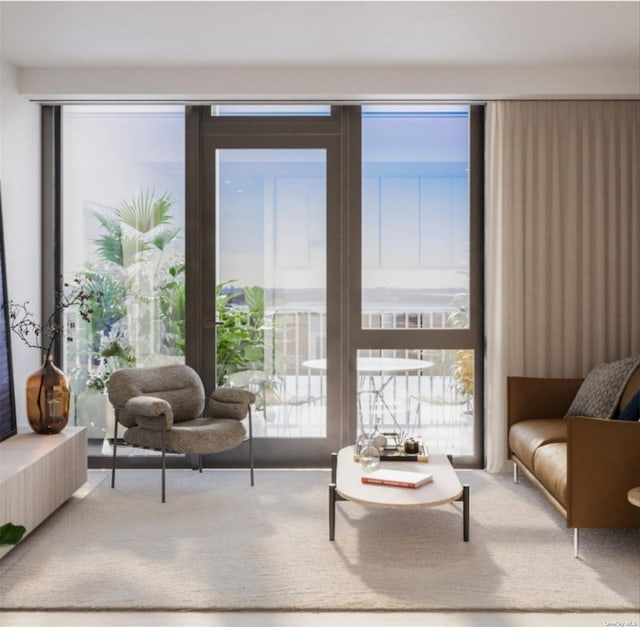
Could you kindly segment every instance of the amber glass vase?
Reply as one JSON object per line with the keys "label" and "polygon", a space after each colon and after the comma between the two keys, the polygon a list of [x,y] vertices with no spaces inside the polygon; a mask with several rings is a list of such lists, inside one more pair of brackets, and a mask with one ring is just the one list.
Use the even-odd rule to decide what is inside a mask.
{"label": "amber glass vase", "polygon": [[55,434],[61,432],[67,424],[69,415],[71,390],[69,379],[63,372],[54,365],[51,356],[47,356],[42,366],[28,377],[26,387],[27,413],[30,426],[37,434]]}

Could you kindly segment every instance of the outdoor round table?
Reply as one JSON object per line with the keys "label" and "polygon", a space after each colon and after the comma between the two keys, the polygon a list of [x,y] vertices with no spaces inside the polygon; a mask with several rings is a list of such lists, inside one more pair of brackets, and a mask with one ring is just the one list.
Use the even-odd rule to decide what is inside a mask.
{"label": "outdoor round table", "polygon": [[[405,358],[379,357],[357,357],[357,370],[359,374],[366,375],[371,375],[380,373],[385,374],[392,374],[402,372],[418,371],[432,366],[434,363],[426,360]],[[302,363],[303,366],[313,369],[323,370],[327,369],[327,359],[312,359]]]}
{"label": "outdoor round table", "polygon": [[[406,372],[417,372],[432,366],[434,362],[418,359],[386,357],[357,357],[357,370],[362,382],[367,381],[369,390],[362,390],[372,394],[374,398],[378,400],[390,416],[396,428],[402,430],[394,412],[385,400],[383,393],[388,384],[392,381],[395,374]],[[327,359],[314,359],[302,362],[303,367],[327,371]],[[376,385],[375,375],[380,375],[380,385]],[[362,417],[362,408],[359,400],[360,413]]]}

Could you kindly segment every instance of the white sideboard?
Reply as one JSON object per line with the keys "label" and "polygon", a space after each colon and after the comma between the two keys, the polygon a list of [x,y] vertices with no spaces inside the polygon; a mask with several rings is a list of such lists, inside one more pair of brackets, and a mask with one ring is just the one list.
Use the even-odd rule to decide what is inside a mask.
{"label": "white sideboard", "polygon": [[[68,499],[87,481],[87,434],[86,427],[67,427],[61,433],[52,435],[39,435],[33,432],[21,432],[0,443],[0,525],[8,522],[25,526],[27,535]],[[0,547],[0,557],[7,553],[12,547]]]}

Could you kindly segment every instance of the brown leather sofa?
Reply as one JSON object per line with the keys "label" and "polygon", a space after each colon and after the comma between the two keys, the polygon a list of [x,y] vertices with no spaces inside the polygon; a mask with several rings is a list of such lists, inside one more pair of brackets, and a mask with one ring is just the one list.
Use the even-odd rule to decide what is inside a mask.
{"label": "brown leather sofa", "polygon": [[[630,489],[640,485],[640,422],[576,416],[564,418],[581,384],[583,379],[560,379],[507,377],[508,435],[509,455],[514,464],[514,481],[519,470],[534,484],[565,518],[567,527],[574,528],[574,551],[578,552],[578,528],[619,528],[640,527],[640,510],[628,501],[627,494]],[[620,408],[624,408],[640,388],[640,369],[637,369],[628,382],[620,401]]]}

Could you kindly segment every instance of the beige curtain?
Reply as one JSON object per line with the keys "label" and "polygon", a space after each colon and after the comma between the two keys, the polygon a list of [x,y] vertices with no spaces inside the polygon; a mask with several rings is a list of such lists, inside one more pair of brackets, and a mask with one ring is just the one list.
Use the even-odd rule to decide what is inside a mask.
{"label": "beige curtain", "polygon": [[498,472],[507,468],[505,385],[507,375],[568,377],[583,376],[596,364],[640,353],[640,101],[601,101],[538,102],[497,102],[488,104],[486,160],[487,330],[487,471]]}

